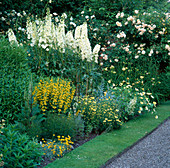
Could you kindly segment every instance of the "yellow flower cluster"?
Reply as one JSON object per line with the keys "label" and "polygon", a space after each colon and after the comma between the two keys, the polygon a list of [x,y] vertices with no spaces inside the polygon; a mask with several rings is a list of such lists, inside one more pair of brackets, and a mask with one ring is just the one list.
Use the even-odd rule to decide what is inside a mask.
{"label": "yellow flower cluster", "polygon": [[72,102],[75,91],[75,89],[71,86],[71,82],[66,81],[62,79],[58,78],[56,82],[52,79],[48,81],[46,80],[41,80],[35,88],[33,92],[34,99],[34,103],[38,103],[39,104],[42,111],[44,112],[47,110],[53,110],[54,113],[57,110],[58,113],[66,113],[67,109],[71,106],[71,102]]}
{"label": "yellow flower cluster", "polygon": [[116,107],[113,100],[109,97],[110,98],[103,97],[105,98],[97,99],[97,100],[93,97],[86,97],[81,99],[81,107],[82,111],[81,113],[87,125],[89,124],[91,125],[98,130],[103,130],[112,125],[112,127],[119,126],[122,124],[120,120],[119,113],[118,114],[119,110]]}
{"label": "yellow flower cluster", "polygon": [[[71,150],[71,144],[75,144],[71,141],[71,138],[68,134],[68,137],[61,136],[57,136],[58,138],[59,143],[57,145],[56,141],[54,141],[42,144],[42,146],[44,150],[44,155],[47,155],[49,151],[52,152],[53,156],[62,157],[64,153]],[[44,138],[41,139],[44,140]],[[47,141],[42,141],[45,142]]]}

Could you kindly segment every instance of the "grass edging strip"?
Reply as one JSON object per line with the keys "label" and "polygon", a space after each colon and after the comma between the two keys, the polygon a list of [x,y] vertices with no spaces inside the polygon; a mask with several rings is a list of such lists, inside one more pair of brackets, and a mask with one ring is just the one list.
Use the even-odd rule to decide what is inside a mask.
{"label": "grass edging strip", "polygon": [[108,160],[105,164],[100,167],[100,168],[104,168],[113,162],[118,158],[120,157],[125,153],[131,149],[136,145],[146,138],[161,126],[167,121],[170,119],[170,117],[169,117],[166,119],[154,129],[150,132],[148,133],[143,137],[136,142],[132,145],[128,147],[121,152],[119,153],[115,156]]}
{"label": "grass edging strip", "polygon": [[65,168],[98,168],[107,163],[107,161],[114,157],[115,156],[117,156],[123,151],[130,147],[135,143],[141,139],[142,137],[147,136],[161,123],[170,116],[170,101],[169,101],[156,108],[157,111],[158,119],[155,119],[155,114],[153,114],[149,113],[134,119],[124,124],[120,130],[115,130],[109,133],[104,133],[101,135],[86,143],[67,154],[62,158],[58,159],[46,166],[46,168],[56,168],[60,167]]}

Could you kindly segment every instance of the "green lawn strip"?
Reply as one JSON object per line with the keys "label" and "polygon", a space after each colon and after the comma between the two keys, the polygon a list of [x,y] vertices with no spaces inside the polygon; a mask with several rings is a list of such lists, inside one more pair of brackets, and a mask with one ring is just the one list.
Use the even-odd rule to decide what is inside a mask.
{"label": "green lawn strip", "polygon": [[124,124],[121,129],[112,131],[112,132],[103,134],[86,143],[67,154],[62,158],[58,159],[46,166],[46,168],[81,168],[98,168],[102,165],[104,164],[112,157],[123,151],[126,148],[130,146],[145,135],[150,132],[155,128],[162,122],[167,118],[170,116],[170,101],[169,101],[165,103],[156,108],[158,119],[155,119],[155,114],[151,114],[149,113],[142,116],[134,119]]}

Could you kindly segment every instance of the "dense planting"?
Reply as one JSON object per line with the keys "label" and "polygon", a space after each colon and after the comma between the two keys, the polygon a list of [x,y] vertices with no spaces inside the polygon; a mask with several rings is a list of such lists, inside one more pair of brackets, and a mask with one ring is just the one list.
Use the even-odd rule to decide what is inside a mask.
{"label": "dense planting", "polygon": [[[0,74],[2,74],[0,81],[1,90],[0,93],[0,122],[1,120],[0,131],[1,150],[0,157],[0,166],[10,167],[14,164],[17,167],[34,167],[39,164],[42,158],[46,158],[54,159],[62,156],[73,148],[73,141],[87,136],[91,133],[99,134],[103,132],[121,128],[121,125],[128,121],[145,113],[152,113],[156,114],[155,108],[157,104],[168,99],[170,95],[169,62],[170,49],[169,40],[169,13],[163,12],[156,10],[157,6],[155,2],[151,3],[154,8],[148,8],[147,12],[144,10],[149,2],[142,1],[138,9],[134,4],[130,6],[124,0],[120,1],[115,1],[115,6],[110,7],[104,0],[103,6],[99,6],[98,1],[88,2],[84,1],[78,4],[80,8],[75,9],[74,2],[67,3],[75,10],[70,12],[60,13],[56,13],[54,9],[62,6],[59,2],[55,8],[55,2],[49,1],[35,2],[36,9],[32,15],[27,13],[32,12],[32,8],[28,11],[21,11],[21,7],[11,6],[17,10],[5,11],[2,12],[1,22],[3,22],[1,29],[3,34],[0,38],[0,55],[1,63]],[[46,4],[41,15],[33,15],[42,10],[42,4]],[[30,3],[26,1],[24,10],[28,10],[26,6]],[[86,5],[82,10],[82,5]],[[9,139],[13,140],[8,143]]]}

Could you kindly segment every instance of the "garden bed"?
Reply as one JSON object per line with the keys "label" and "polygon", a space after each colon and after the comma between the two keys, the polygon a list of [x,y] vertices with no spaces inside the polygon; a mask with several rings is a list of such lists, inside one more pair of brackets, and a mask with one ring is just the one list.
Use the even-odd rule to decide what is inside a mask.
{"label": "garden bed", "polygon": [[59,167],[70,168],[70,167],[75,168],[80,168],[78,167],[87,168],[98,168],[103,165],[112,157],[123,151],[125,149],[130,146],[144,136],[149,133],[168,117],[170,116],[170,101],[169,101],[165,103],[156,108],[157,113],[158,117],[156,120],[155,115],[151,114],[146,114],[128,122],[124,124],[120,130],[115,130],[109,133],[105,133],[84,144],[78,148],[65,155],[64,157],[53,162],[46,166],[46,168],[54,168],[58,166]]}

